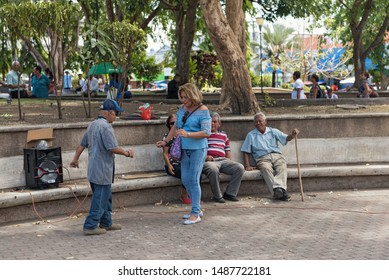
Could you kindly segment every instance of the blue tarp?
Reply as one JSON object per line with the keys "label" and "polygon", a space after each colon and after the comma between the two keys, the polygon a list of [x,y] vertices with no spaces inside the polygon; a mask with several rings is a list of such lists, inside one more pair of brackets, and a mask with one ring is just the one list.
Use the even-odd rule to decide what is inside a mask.
{"label": "blue tarp", "polygon": [[[317,69],[328,72],[333,72],[336,70],[335,67],[343,67],[339,63],[341,59],[341,57],[345,52],[345,48],[333,48],[329,49],[322,49],[322,52],[325,53],[325,56],[321,58],[317,61]],[[374,69],[376,66],[372,63],[371,59],[367,58],[365,63],[366,67],[366,70]],[[273,69],[271,63],[269,62],[263,70],[263,73],[272,73]],[[282,73],[281,69],[276,71],[277,75]],[[317,72],[314,69],[313,72]]]}
{"label": "blue tarp", "polygon": [[[332,48],[330,49],[322,49],[322,52],[325,53],[325,56],[319,59],[317,63],[317,68],[324,71],[330,72],[334,72],[337,65],[339,67],[344,66],[339,64],[341,59],[341,57],[345,52],[345,48]],[[376,67],[372,63],[371,59],[367,58],[365,62],[366,67],[366,71]]]}

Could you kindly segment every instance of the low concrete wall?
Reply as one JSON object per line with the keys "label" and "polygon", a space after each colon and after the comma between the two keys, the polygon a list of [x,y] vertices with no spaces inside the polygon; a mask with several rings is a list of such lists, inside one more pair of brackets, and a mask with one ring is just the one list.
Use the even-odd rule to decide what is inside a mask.
{"label": "low concrete wall", "polygon": [[[300,138],[332,138],[355,137],[372,137],[389,136],[389,113],[372,113],[350,114],[346,112],[343,114],[319,115],[296,115],[268,116],[268,125],[280,129],[288,134],[295,126],[301,130]],[[23,155],[23,148],[25,144],[28,130],[46,128],[51,126],[54,130],[54,146],[60,146],[63,151],[74,151],[79,144],[89,122],[82,123],[43,125],[16,127],[0,127],[0,140],[2,144],[0,151],[0,158]],[[166,131],[165,122],[164,118],[159,120],[141,121],[131,121],[119,120],[114,123],[115,132],[120,145],[129,146],[147,144],[152,144],[161,139]],[[230,139],[234,141],[243,140],[248,132],[254,128],[253,117],[249,116],[235,116],[233,117],[222,117],[222,127],[228,134]]]}
{"label": "low concrete wall", "polygon": [[[315,161],[307,161],[308,158],[316,157],[316,163],[328,162],[327,157],[333,158],[332,163],[338,164],[348,158],[353,161],[358,162],[385,161],[389,156],[385,147],[386,139],[389,135],[389,114],[357,114],[309,115],[300,116],[294,115],[268,116],[268,126],[277,127],[288,134],[296,126],[301,132],[299,136],[301,153],[307,153],[303,157],[307,163],[315,165]],[[154,143],[161,139],[166,130],[163,120],[154,120],[150,121],[119,121],[113,125],[120,145],[135,148],[136,158],[143,159],[148,159],[147,165],[141,164],[136,160],[132,160],[125,158],[117,157],[117,173],[140,172],[154,170],[163,170],[161,151],[155,147]],[[28,130],[47,127],[47,125],[40,126],[16,127],[0,127],[0,132],[2,147],[0,151],[0,189],[11,188],[25,185],[23,165],[23,150]],[[54,145],[62,148],[63,165],[67,168],[89,122],[73,124],[59,124],[53,125],[55,138]],[[253,117],[228,117],[222,119],[222,128],[228,133],[230,140],[237,143],[243,141],[247,133],[253,129]],[[86,178],[86,169],[71,169],[71,172],[64,171],[64,180]],[[289,144],[286,148],[285,152],[291,163],[294,162],[294,148]],[[81,158],[81,165],[87,167],[86,151]],[[352,149],[346,149],[351,143],[358,143],[359,147]],[[343,158],[337,162],[335,158]],[[343,157],[336,157],[340,153]],[[240,148],[236,147],[235,152]],[[351,145],[355,148],[356,144]],[[240,154],[235,156],[237,159]]]}
{"label": "low concrete wall", "polygon": [[[298,144],[300,165],[312,166],[357,165],[381,164],[389,161],[389,149],[387,149],[387,137],[355,137],[353,138],[341,138],[321,139],[311,138],[299,139]],[[145,178],[149,172],[160,171],[164,171],[164,165],[162,155],[162,151],[153,144],[131,146],[134,150],[135,156],[133,159],[117,156],[115,166],[117,175],[131,173],[131,174],[142,173]],[[0,174],[0,189],[6,189],[25,186],[25,177],[23,167],[23,156],[14,156],[16,157],[0,158],[0,166],[2,166],[2,171]],[[77,169],[69,167],[70,162],[74,155],[74,151],[64,151],[62,154],[62,160],[64,168],[64,179],[65,185],[69,180],[86,179],[87,175],[87,152],[83,152],[79,162],[80,168]],[[292,166],[297,164],[295,146],[293,142],[289,142],[283,149],[283,153],[287,159],[287,163]],[[243,162],[242,155],[240,148],[243,141],[231,141],[232,155],[234,161]],[[129,148],[130,146],[125,146],[125,148]]]}

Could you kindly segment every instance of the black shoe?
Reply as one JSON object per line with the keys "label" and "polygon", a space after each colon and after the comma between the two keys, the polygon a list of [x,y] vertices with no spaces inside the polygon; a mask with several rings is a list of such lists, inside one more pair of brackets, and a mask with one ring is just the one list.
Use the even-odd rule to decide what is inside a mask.
{"label": "black shoe", "polygon": [[291,200],[291,196],[285,191],[284,196],[279,199],[282,201],[290,201]]}
{"label": "black shoe", "polygon": [[225,203],[225,202],[224,198],[218,198],[212,197],[212,200],[218,203]]}
{"label": "black shoe", "polygon": [[280,200],[283,201],[289,201],[291,197],[289,195],[286,191],[285,189],[278,187],[273,189],[274,194],[273,195],[274,199]]}
{"label": "black shoe", "polygon": [[276,199],[281,199],[284,195],[284,189],[283,189],[279,187],[275,188],[273,190],[273,197]]}
{"label": "black shoe", "polygon": [[233,201],[235,202],[240,200],[235,196],[230,195],[226,193],[224,193],[223,198],[226,200]]}

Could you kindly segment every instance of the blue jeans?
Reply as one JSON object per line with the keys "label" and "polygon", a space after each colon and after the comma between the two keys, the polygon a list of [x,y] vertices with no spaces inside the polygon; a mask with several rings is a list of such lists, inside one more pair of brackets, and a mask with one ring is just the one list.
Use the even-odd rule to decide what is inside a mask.
{"label": "blue jeans", "polygon": [[207,149],[198,149],[194,150],[182,149],[181,170],[181,178],[183,185],[185,185],[187,191],[191,199],[192,207],[191,213],[197,216],[201,210],[200,202],[201,198],[201,194],[200,179],[207,152]]}
{"label": "blue jeans", "polygon": [[98,228],[99,224],[104,227],[110,227],[112,224],[112,219],[111,215],[112,209],[112,198],[111,185],[100,185],[90,182],[91,187],[93,194],[89,213],[85,221],[84,225],[84,229],[93,229]]}

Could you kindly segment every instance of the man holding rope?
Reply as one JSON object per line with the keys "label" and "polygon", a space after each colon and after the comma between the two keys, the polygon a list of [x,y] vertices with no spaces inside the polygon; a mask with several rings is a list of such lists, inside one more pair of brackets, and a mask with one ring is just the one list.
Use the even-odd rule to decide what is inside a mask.
{"label": "man holding rope", "polygon": [[[287,190],[287,169],[285,157],[282,155],[281,150],[278,145],[278,143],[285,145],[299,134],[299,130],[296,128],[292,130],[291,134],[287,135],[277,129],[268,127],[265,125],[267,124],[266,117],[263,113],[259,113],[254,116],[254,121],[255,129],[254,129],[248,133],[241,148],[241,152],[243,152],[245,170],[250,171],[256,168],[260,170],[263,177],[270,192],[276,200],[289,201],[290,197],[286,190]],[[256,163],[256,167],[251,166],[249,156],[252,155]]]}

